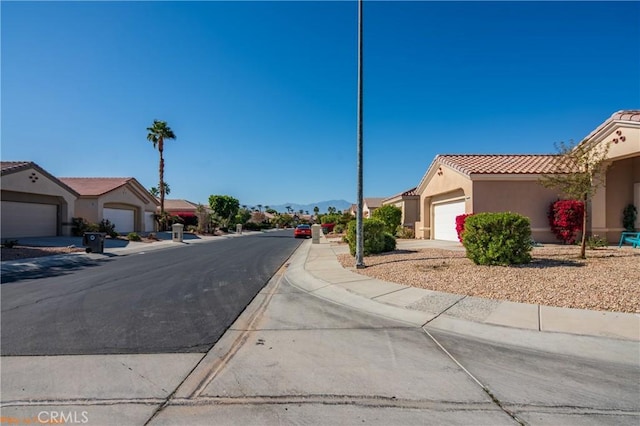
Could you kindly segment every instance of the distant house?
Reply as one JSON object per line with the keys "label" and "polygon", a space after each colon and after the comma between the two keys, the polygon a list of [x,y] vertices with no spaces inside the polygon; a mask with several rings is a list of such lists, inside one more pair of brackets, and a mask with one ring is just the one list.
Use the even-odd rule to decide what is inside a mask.
{"label": "distant house", "polygon": [[[384,198],[365,197],[363,200],[363,218],[368,218],[372,216],[373,211],[383,205]],[[352,204],[348,211],[351,215],[356,216],[357,212],[357,204]]]}
{"label": "distant house", "polygon": [[108,220],[115,225],[115,231],[119,233],[140,232],[150,232],[154,230],[154,216],[159,201],[151,194],[133,177],[116,178],[106,177],[74,177],[59,179],[80,195],[75,203],[75,216],[83,218],[90,222],[99,223],[104,219]]}
{"label": "distant house", "polygon": [[71,235],[72,224],[71,220],[75,213],[75,202],[79,195],[75,190],[46,171],[35,163],[26,161],[4,161],[0,163],[1,173],[1,191],[0,195],[1,217],[1,239],[31,237],[66,236]]}
{"label": "distant house", "polygon": [[373,212],[378,208],[382,206],[384,198],[378,198],[368,197],[370,198],[365,197],[363,200],[363,218],[367,218],[371,217]]}
{"label": "distant house", "polygon": [[420,197],[416,191],[416,187],[387,198],[383,200],[383,205],[394,205],[402,210],[401,226],[413,229],[416,222],[420,220],[420,212],[419,203]]}
{"label": "distant house", "polygon": [[[449,240],[456,241],[455,216],[466,213],[495,212],[509,211],[519,213],[530,218],[533,238],[542,242],[556,242],[548,223],[547,213],[550,203],[561,197],[555,190],[544,188],[539,181],[542,175],[555,173],[554,164],[555,155],[438,155],[431,164],[416,189],[419,199],[420,216],[415,225],[416,238]],[[613,242],[618,240],[622,229],[622,212],[626,205],[634,204],[640,212],[640,110],[616,112],[580,142],[583,144],[611,143],[608,155],[610,166],[606,175],[606,186],[598,190],[591,203],[589,221],[587,232],[602,236]]]}

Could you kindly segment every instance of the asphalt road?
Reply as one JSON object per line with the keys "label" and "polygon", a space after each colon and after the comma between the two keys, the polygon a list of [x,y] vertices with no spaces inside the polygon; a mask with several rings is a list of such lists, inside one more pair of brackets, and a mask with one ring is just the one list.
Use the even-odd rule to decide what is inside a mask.
{"label": "asphalt road", "polygon": [[2,284],[1,355],[32,355],[205,352],[214,344],[299,245],[289,230],[273,232],[186,246],[182,248],[162,250],[113,258],[70,270],[61,274]]}

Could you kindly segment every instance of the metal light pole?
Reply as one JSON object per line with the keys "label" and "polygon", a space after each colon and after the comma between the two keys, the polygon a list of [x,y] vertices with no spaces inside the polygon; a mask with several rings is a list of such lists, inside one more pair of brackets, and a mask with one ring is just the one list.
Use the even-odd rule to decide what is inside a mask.
{"label": "metal light pole", "polygon": [[356,268],[360,269],[365,267],[363,256],[364,237],[363,232],[363,0],[358,0],[358,90],[357,113],[357,200],[356,223]]}

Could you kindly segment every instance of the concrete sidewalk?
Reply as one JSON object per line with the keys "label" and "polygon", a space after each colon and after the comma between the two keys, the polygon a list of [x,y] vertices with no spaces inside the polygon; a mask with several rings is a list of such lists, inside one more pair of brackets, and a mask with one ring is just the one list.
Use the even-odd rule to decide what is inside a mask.
{"label": "concrete sidewalk", "polygon": [[[637,400],[632,392],[637,368],[638,315],[561,310],[551,322],[546,307],[538,307],[532,318],[528,306],[422,290],[372,279],[342,268],[336,258],[336,248],[323,238],[321,245],[305,240],[283,269],[277,273],[209,352],[203,353],[110,355],[25,356],[2,357],[2,419],[16,423],[84,423],[94,425],[337,424],[519,424],[495,402],[494,394],[527,420],[540,418],[536,410],[543,410],[549,424],[599,421],[612,424],[637,424]],[[513,363],[502,376],[491,379],[491,396],[438,346],[432,336],[437,330],[470,336],[477,339],[495,342],[496,352],[479,360],[503,371],[509,358]],[[569,366],[580,372],[574,379],[547,382],[542,372],[573,374]],[[114,256],[133,253],[133,244],[127,252],[110,250],[103,255],[59,256],[61,262],[87,256]],[[629,379],[621,384],[605,380],[614,372]],[[185,246],[168,242],[145,245],[163,249]],[[527,350],[499,358],[516,346]],[[559,354],[558,360],[544,361],[547,353]],[[471,359],[481,346],[470,346]],[[611,368],[601,371],[599,361]],[[523,373],[513,379],[515,369]]]}
{"label": "concrete sidewalk", "polygon": [[[439,292],[374,279],[343,268],[337,260],[337,254],[348,252],[348,247],[332,245],[326,238],[321,238],[320,244],[310,244],[307,258],[302,270],[289,271],[296,276],[290,282],[311,294],[374,314],[420,326],[428,325],[456,332],[463,332],[465,327],[469,328],[469,322],[482,324],[548,332],[554,332],[640,341],[640,314],[584,310],[493,300]],[[408,249],[428,246],[456,250],[463,249],[454,243],[438,242],[409,241],[398,248]]]}

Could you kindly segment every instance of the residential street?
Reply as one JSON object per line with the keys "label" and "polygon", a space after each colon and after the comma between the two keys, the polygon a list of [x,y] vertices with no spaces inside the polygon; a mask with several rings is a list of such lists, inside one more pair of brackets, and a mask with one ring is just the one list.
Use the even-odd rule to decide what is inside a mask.
{"label": "residential street", "polygon": [[214,344],[300,243],[292,238],[290,230],[222,240],[212,243],[186,246],[180,249],[149,251],[87,263],[82,267],[49,277],[45,277],[2,284],[2,355],[31,355],[204,352]]}
{"label": "residential street", "polygon": [[[306,240],[209,351],[186,353],[166,353],[54,356],[2,356],[2,413],[8,419],[51,419],[52,415],[76,416],[92,425],[122,424],[127,425],[222,425],[331,424],[422,425],[426,424],[637,425],[640,418],[640,353],[637,339],[632,340],[514,328],[464,320],[453,316],[393,308],[390,304],[372,301],[313,276],[333,277],[333,282],[381,288],[373,281],[344,281],[350,273],[335,268],[335,258],[327,244],[313,245]],[[166,250],[177,260],[197,247]],[[257,245],[270,233],[239,238]],[[216,250],[224,241],[201,244],[204,250]]]}

